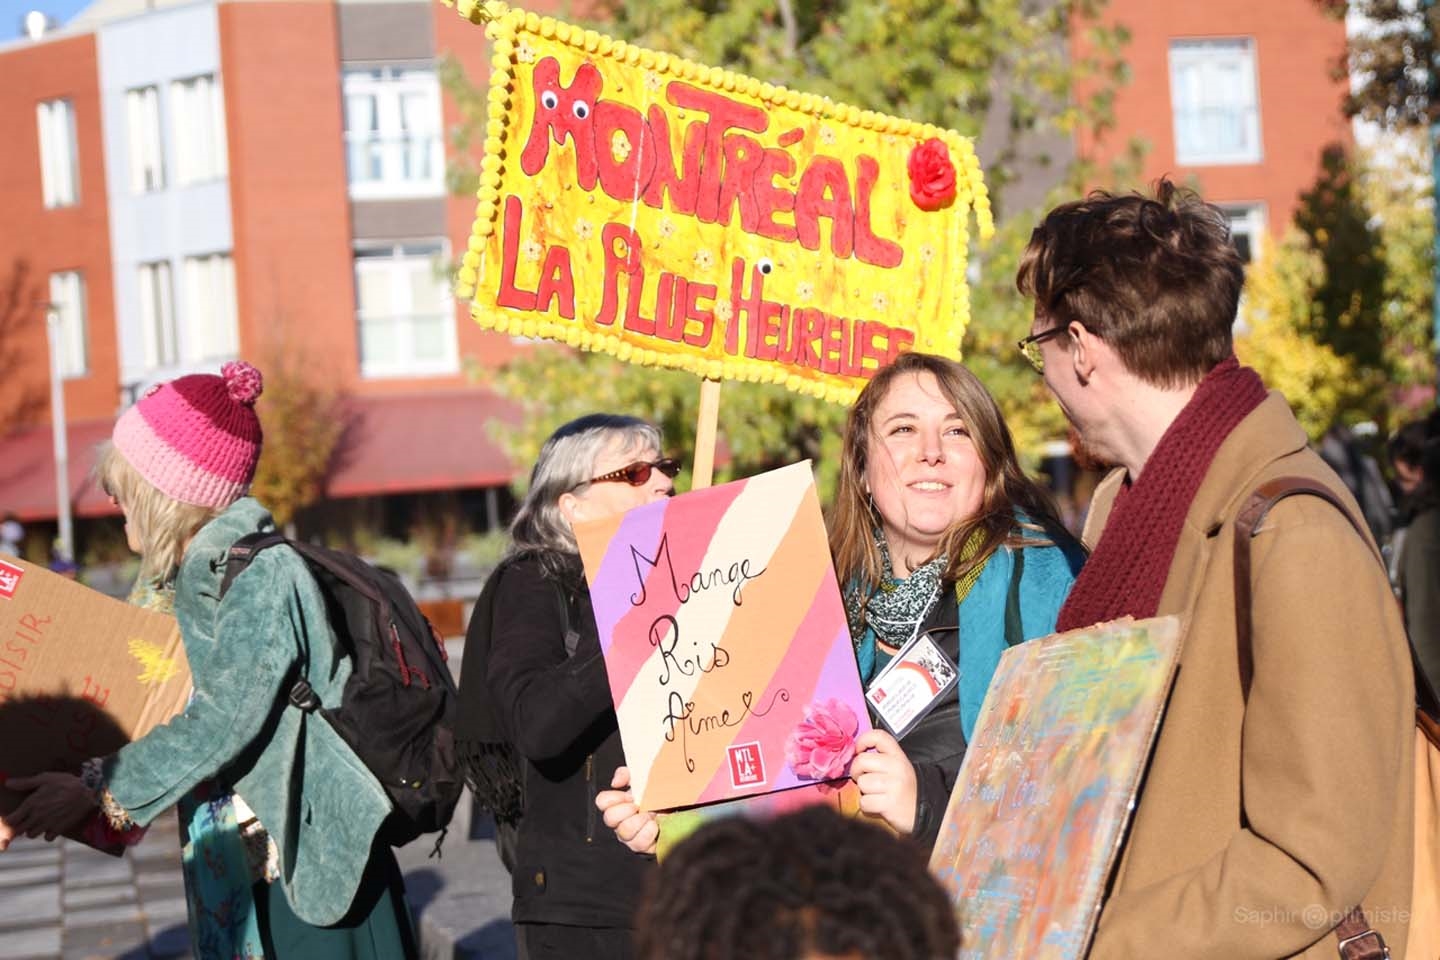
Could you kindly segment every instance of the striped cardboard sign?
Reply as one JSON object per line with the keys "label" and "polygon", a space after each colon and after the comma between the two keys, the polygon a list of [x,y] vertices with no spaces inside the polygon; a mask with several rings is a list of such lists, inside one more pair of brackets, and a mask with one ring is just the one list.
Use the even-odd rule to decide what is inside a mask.
{"label": "striped cardboard sign", "polygon": [[863,733],[869,722],[809,461],[640,507],[624,514],[576,527],[633,789],[642,809],[663,810],[777,791],[813,783],[789,768],[784,745],[811,704],[836,698],[851,708]]}

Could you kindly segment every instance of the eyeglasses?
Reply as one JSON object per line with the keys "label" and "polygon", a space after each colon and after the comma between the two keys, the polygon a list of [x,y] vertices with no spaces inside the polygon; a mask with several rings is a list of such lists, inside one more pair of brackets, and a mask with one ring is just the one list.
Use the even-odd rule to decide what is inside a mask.
{"label": "eyeglasses", "polygon": [[1044,374],[1044,356],[1039,344],[1046,340],[1067,332],[1069,328],[1065,325],[1057,325],[1039,333],[1032,334],[1018,341],[1016,345],[1020,352],[1037,373]]}
{"label": "eyeglasses", "polygon": [[613,471],[590,479],[587,483],[615,482],[622,481],[632,486],[641,486],[649,481],[653,470],[658,470],[665,476],[672,479],[677,476],[681,468],[680,463],[673,459],[663,458],[652,462],[638,461]]}

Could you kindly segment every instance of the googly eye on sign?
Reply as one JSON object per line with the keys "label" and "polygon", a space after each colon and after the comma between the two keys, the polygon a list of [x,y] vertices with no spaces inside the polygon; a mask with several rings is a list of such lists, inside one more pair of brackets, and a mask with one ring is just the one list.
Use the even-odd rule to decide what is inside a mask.
{"label": "googly eye on sign", "polygon": [[879,368],[907,349],[958,357],[969,312],[965,273],[972,221],[983,238],[993,232],[988,196],[972,143],[951,130],[858,109],[635,46],[546,17],[473,1],[460,12],[486,25],[494,46],[488,129],[474,230],[456,282],[482,328],[554,340],[643,364],[683,368],[705,377],[782,383],[799,391],[847,403]]}

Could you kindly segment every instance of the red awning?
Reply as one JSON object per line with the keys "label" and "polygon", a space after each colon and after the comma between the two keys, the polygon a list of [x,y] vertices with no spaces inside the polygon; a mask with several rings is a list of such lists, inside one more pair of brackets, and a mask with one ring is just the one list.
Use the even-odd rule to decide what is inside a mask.
{"label": "red awning", "polygon": [[490,432],[493,422],[518,423],[521,411],[514,404],[488,391],[470,390],[406,395],[356,397],[351,400],[352,418],[326,489],[330,498],[434,491],[508,485],[517,473]]}
{"label": "red awning", "polygon": [[[508,485],[517,473],[488,431],[492,422],[517,423],[521,412],[515,405],[486,390],[356,397],[350,400],[351,419],[326,490],[330,499]],[[13,511],[23,523],[56,518],[53,449],[50,426],[25,429],[0,440],[0,515]],[[111,435],[113,419],[71,422],[68,434],[70,491],[76,517],[95,517],[119,514],[90,476],[97,446]]]}
{"label": "red awning", "polygon": [[[0,515],[13,511],[24,522],[53,519],[57,516],[54,453],[54,444],[50,425],[17,431],[0,441]],[[113,419],[70,422],[67,434],[69,491],[75,515],[85,517],[118,515],[118,511],[90,476],[96,457],[96,450],[112,433]]]}

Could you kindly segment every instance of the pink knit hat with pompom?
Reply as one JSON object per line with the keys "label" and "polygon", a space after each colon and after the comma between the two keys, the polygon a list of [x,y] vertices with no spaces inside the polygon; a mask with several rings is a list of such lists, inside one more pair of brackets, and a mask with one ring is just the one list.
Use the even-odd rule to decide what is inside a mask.
{"label": "pink knit hat with pompom", "polygon": [[221,375],[199,374],[186,376],[154,387],[119,417],[111,437],[115,447],[146,480],[170,498],[189,504],[222,509],[246,492],[254,475],[262,443],[261,427],[253,406],[264,388],[260,372],[248,363],[237,361],[224,364]]}

